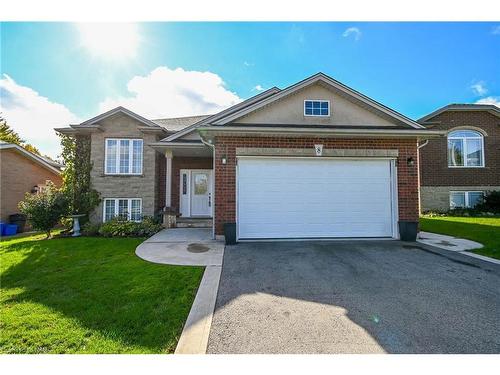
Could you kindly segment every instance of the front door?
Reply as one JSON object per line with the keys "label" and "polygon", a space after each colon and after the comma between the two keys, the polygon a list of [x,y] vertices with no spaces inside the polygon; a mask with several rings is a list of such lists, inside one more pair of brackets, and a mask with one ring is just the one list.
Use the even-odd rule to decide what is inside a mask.
{"label": "front door", "polygon": [[191,216],[211,216],[211,206],[212,202],[211,191],[211,171],[191,171]]}

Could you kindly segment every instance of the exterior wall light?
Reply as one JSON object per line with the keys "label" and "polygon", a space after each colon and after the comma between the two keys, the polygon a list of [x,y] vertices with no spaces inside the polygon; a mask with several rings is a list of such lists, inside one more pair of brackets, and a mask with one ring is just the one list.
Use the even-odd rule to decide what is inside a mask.
{"label": "exterior wall light", "polygon": [[410,156],[407,160],[407,166],[409,167],[413,167],[415,163],[413,158],[411,157]]}
{"label": "exterior wall light", "polygon": [[38,193],[39,189],[38,185],[36,185],[32,187],[31,192],[33,194],[34,194]]}
{"label": "exterior wall light", "polygon": [[228,164],[227,163],[227,156],[225,155],[223,155],[221,159],[221,163],[224,165]]}

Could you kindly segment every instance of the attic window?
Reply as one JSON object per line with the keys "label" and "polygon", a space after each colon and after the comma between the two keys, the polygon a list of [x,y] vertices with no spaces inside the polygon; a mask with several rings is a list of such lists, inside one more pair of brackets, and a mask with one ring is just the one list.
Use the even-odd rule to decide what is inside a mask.
{"label": "attic window", "polygon": [[325,117],[330,116],[330,102],[327,100],[304,100],[304,115],[307,116],[320,116]]}

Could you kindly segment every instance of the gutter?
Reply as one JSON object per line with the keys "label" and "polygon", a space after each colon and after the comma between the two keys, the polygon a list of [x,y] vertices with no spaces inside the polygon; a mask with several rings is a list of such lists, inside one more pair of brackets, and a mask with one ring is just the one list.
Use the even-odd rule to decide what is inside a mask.
{"label": "gutter", "polygon": [[420,139],[436,138],[446,135],[447,131],[429,130],[416,130],[378,129],[342,129],[338,128],[318,129],[309,129],[301,127],[299,128],[268,127],[242,126],[211,126],[207,127],[201,127],[197,129],[202,136],[228,135],[231,133],[238,135],[244,134],[266,136],[278,135],[305,136],[337,137],[341,136],[362,137],[375,137],[412,138],[416,137]]}

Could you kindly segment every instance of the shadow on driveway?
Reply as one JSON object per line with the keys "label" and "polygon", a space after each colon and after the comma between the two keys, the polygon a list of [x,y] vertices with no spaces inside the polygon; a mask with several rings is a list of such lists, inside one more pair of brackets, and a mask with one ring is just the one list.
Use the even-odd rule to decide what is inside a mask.
{"label": "shadow on driveway", "polygon": [[334,241],[328,242],[299,242],[243,243],[226,248],[218,296],[208,346],[208,353],[485,353],[500,353],[500,267],[460,255],[413,243],[409,244],[396,241]]}

